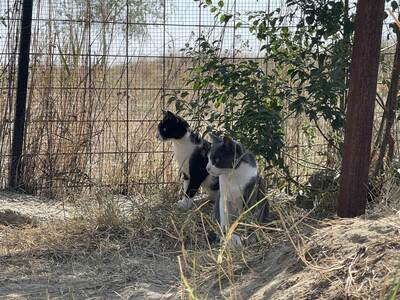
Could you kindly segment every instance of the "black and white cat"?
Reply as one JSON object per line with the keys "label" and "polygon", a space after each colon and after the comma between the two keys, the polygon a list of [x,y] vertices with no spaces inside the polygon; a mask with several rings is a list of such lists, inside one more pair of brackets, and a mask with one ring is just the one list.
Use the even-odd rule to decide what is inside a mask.
{"label": "black and white cat", "polygon": [[173,147],[174,157],[178,165],[180,174],[182,174],[184,179],[183,186],[184,197],[177,204],[178,208],[182,210],[189,210],[193,204],[193,198],[198,190],[202,186],[212,202],[218,203],[219,193],[219,185],[217,176],[212,176],[207,172],[206,168],[208,161],[208,154],[211,147],[209,142],[203,139],[196,133],[191,130],[187,121],[171,112],[163,110],[163,118],[158,125],[157,138],[163,141],[172,141]]}
{"label": "black and white cat", "polygon": [[[209,173],[215,176],[219,176],[220,197],[219,200],[219,216],[221,229],[226,232],[238,216],[242,213],[244,208],[250,208],[258,202],[260,202],[256,207],[252,209],[252,213],[258,222],[266,222],[269,212],[269,206],[268,201],[260,201],[264,199],[265,185],[264,180],[259,176],[256,161],[254,155],[248,151],[239,143],[228,137],[221,138],[212,134],[213,142],[209,154],[209,160],[206,168]],[[233,233],[232,238],[233,245],[241,245],[240,237]]]}

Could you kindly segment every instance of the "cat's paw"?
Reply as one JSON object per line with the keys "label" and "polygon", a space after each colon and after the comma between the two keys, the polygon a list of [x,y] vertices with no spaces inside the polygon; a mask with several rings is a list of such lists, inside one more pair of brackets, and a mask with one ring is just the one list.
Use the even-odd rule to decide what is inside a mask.
{"label": "cat's paw", "polygon": [[187,211],[191,208],[193,204],[193,200],[192,200],[188,198],[184,198],[179,201],[178,200],[177,205],[176,203],[178,209],[182,211]]}

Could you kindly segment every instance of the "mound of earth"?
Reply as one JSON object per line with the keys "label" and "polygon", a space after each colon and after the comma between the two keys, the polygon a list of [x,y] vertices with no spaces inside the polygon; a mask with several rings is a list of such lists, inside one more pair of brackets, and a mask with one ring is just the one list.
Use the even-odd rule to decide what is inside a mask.
{"label": "mound of earth", "polygon": [[233,287],[224,290],[223,294],[235,295],[239,299],[274,299],[279,300],[296,299],[384,299],[393,287],[400,279],[400,216],[393,216],[374,219],[357,218],[353,219],[336,219],[325,222],[322,228],[317,229],[309,236],[304,238],[303,242],[289,242],[277,245],[267,253],[262,262],[258,262],[250,267],[251,271],[242,276]]}
{"label": "mound of earth", "polygon": [[37,222],[37,220],[28,216],[22,214],[13,210],[9,209],[4,209],[6,210],[0,210],[0,223],[1,225],[12,226],[16,226],[35,225]]}
{"label": "mound of earth", "polygon": [[58,201],[50,199],[44,197],[22,194],[10,192],[0,192],[0,208],[4,210],[11,210],[18,214],[31,218],[38,220],[61,219],[65,218],[70,216],[71,212],[71,208],[66,205],[64,201]]}

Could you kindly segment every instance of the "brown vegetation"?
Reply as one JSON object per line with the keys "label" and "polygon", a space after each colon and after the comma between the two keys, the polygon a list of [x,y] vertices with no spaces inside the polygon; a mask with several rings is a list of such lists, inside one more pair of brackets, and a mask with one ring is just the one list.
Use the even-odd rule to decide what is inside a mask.
{"label": "brown vegetation", "polygon": [[[36,227],[29,225],[18,227],[0,225],[0,261],[2,265],[0,297],[13,298],[68,298],[72,299],[92,297],[147,299],[214,299],[221,296],[230,299],[339,299],[386,299],[398,283],[398,252],[400,248],[400,225],[398,217],[399,206],[397,181],[394,177],[387,184],[379,202],[369,208],[365,217],[349,220],[334,218],[325,219],[317,218],[314,214],[295,207],[293,198],[273,191],[268,197],[273,211],[274,221],[263,226],[248,223],[244,217],[237,228],[244,239],[245,245],[243,249],[233,249],[224,244],[218,247],[207,243],[207,232],[215,227],[215,221],[209,218],[210,212],[199,199],[197,209],[188,213],[180,213],[173,209],[177,190],[156,190],[140,198],[115,196],[105,190],[67,201],[62,205],[68,208],[68,215],[42,219]],[[16,196],[23,210],[24,196]]]}

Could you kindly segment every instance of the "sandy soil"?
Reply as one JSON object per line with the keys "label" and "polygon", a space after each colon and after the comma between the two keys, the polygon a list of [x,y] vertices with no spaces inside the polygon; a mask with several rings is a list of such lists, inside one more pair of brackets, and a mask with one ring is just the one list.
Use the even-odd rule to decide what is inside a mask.
{"label": "sandy soil", "polygon": [[8,192],[0,192],[0,210],[5,210],[9,209],[31,217],[40,220],[57,219],[61,219],[70,217],[71,213],[71,207],[70,207],[62,201],[56,201],[41,197],[20,194]]}
{"label": "sandy soil", "polygon": [[360,218],[345,220],[341,219],[329,221],[324,227],[316,230],[307,239],[304,245],[296,247],[297,251],[290,242],[280,244],[269,251],[261,262],[252,263],[248,272],[240,278],[235,286],[225,290],[225,294],[236,294],[239,299],[274,299],[279,300],[296,299],[385,299],[385,294],[393,284],[394,279],[400,280],[400,215],[375,219],[366,219]]}
{"label": "sandy soil", "polygon": [[[97,251],[86,251],[80,255],[82,247],[66,252],[62,245],[46,242],[47,248],[38,248],[34,236],[36,232],[45,232],[44,226],[56,220],[62,222],[73,215],[73,208],[64,203],[38,197],[2,192],[0,196],[0,218],[2,212],[6,212],[8,217],[20,216],[34,220],[35,224],[15,224],[19,226],[0,226],[0,299],[176,299],[179,276],[175,254],[167,255],[148,253],[139,249],[132,249],[128,251],[121,249],[117,245],[104,241],[104,246],[96,245]],[[19,245],[22,242],[28,243],[32,235],[32,245]]]}
{"label": "sandy soil", "polygon": [[22,255],[2,256],[0,260],[2,267],[0,274],[0,299],[173,299],[177,278],[173,275],[176,271],[174,261],[167,259],[144,257],[130,254],[114,257],[98,255],[89,258],[58,261],[54,258],[26,257]]}

